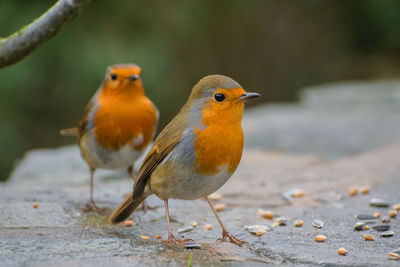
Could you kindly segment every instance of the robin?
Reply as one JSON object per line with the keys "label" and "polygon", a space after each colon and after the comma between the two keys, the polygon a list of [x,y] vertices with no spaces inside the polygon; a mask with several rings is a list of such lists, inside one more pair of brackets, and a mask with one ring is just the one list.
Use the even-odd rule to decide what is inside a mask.
{"label": "robin", "polygon": [[160,133],[146,157],[137,174],[133,191],[115,211],[110,215],[109,220],[114,225],[124,220],[149,196],[154,194],[164,201],[168,230],[168,239],[171,244],[178,244],[184,241],[175,239],[171,231],[168,203],[168,198],[190,200],[205,198],[222,228],[222,241],[226,241],[227,237],[232,242],[241,246],[244,242],[229,233],[222,223],[207,196],[219,189],[232,175],[236,169],[241,159],[244,139],[241,123],[245,100],[261,96],[257,93],[248,93],[235,81],[228,77],[220,75],[211,75],[203,78],[194,86],[188,100],[177,115]]}
{"label": "robin", "polygon": [[93,185],[94,173],[97,168],[112,169],[128,168],[129,173],[133,178],[133,164],[135,160],[139,158],[153,138],[155,132],[159,114],[155,105],[146,97],[141,78],[141,68],[134,64],[120,64],[111,66],[107,69],[105,77],[100,87],[85,108],[83,116],[77,128],[62,130],[60,134],[67,135],[77,135],[81,154],[83,158],[89,166],[90,174],[90,201],[88,205],[88,210],[99,210],[93,199]]}

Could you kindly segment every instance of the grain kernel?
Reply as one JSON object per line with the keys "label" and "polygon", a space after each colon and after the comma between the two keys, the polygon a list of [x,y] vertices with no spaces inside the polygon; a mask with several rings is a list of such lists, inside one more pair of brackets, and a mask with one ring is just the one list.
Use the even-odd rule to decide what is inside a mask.
{"label": "grain kernel", "polygon": [[225,210],[226,206],[226,204],[222,203],[217,203],[215,206],[216,211],[221,211]]}
{"label": "grain kernel", "polygon": [[161,237],[161,235],[157,235],[153,237],[156,239],[160,239]]}
{"label": "grain kernel", "polygon": [[346,255],[347,254],[347,250],[344,248],[339,248],[338,250],[338,254],[341,255]]}
{"label": "grain kernel", "polygon": [[397,215],[397,211],[395,210],[391,210],[389,211],[389,215],[391,218],[395,218]]}
{"label": "grain kernel", "polygon": [[302,227],[304,223],[302,220],[297,220],[294,222],[294,226],[297,227]]}
{"label": "grain kernel", "polygon": [[256,234],[257,236],[261,236],[265,234],[267,232],[265,230],[261,229],[257,231]]}
{"label": "grain kernel", "polygon": [[389,258],[389,259],[394,260],[399,260],[400,259],[400,255],[397,253],[391,252],[388,254]]}
{"label": "grain kernel", "polygon": [[364,237],[365,240],[368,241],[373,241],[374,240],[374,236],[370,234],[365,234]]}
{"label": "grain kernel", "polygon": [[209,195],[208,198],[210,200],[215,200],[217,201],[222,199],[222,194],[218,193],[213,193]]}
{"label": "grain kernel", "polygon": [[360,189],[360,193],[363,194],[368,194],[370,192],[370,188],[366,186],[367,187],[363,187]]}
{"label": "grain kernel", "polygon": [[124,221],[125,226],[129,227],[132,226],[133,222],[134,221],[129,220],[125,220],[127,221]]}
{"label": "grain kernel", "polygon": [[348,193],[349,191],[349,195],[351,196],[355,196],[358,192],[357,188],[353,187],[350,187]]}
{"label": "grain kernel", "polygon": [[33,208],[38,208],[39,207],[38,203],[34,203],[33,206]]}
{"label": "grain kernel", "polygon": [[375,212],[373,215],[374,217],[379,218],[381,215],[381,213],[379,212]]}
{"label": "grain kernel", "polygon": [[301,197],[305,195],[303,194],[305,194],[303,190],[299,189],[291,196],[295,198],[297,197]]}
{"label": "grain kernel", "polygon": [[365,225],[364,228],[364,230],[369,230],[371,228],[367,225]]}
{"label": "grain kernel", "polygon": [[323,242],[328,238],[326,236],[322,235],[318,235],[315,237],[315,241],[318,242]]}
{"label": "grain kernel", "polygon": [[191,223],[192,227],[197,227],[197,222],[196,221],[192,221]]}
{"label": "grain kernel", "polygon": [[206,224],[205,226],[204,224],[204,229],[207,230],[212,230],[212,225],[210,224]]}
{"label": "grain kernel", "polygon": [[139,237],[145,240],[147,240],[151,237],[142,235]]}
{"label": "grain kernel", "polygon": [[393,205],[393,209],[397,211],[400,211],[400,203],[398,204]]}
{"label": "grain kernel", "polygon": [[270,211],[263,211],[261,215],[262,215],[263,218],[268,219],[272,219],[274,216],[274,214]]}

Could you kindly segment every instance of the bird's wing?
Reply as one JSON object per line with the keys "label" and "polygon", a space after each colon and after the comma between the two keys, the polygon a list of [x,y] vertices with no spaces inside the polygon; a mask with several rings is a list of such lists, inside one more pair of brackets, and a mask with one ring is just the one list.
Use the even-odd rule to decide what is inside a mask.
{"label": "bird's wing", "polygon": [[89,102],[85,108],[82,118],[79,123],[78,126],[78,138],[80,139],[88,130],[88,124],[89,116],[94,106],[94,99],[92,98]]}

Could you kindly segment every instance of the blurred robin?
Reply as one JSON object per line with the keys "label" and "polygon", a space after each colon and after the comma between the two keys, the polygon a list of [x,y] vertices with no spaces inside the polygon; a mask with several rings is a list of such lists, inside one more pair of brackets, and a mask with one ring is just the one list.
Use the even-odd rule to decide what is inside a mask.
{"label": "blurred robin", "polygon": [[91,178],[90,183],[90,201],[88,207],[91,210],[99,210],[93,199],[93,183],[94,173],[97,168],[111,169],[128,168],[128,172],[133,176],[133,163],[142,154],[149,143],[153,138],[158,120],[158,111],[155,105],[146,97],[141,78],[141,68],[134,64],[122,64],[118,65],[114,65],[108,68],[103,82],[98,90],[85,108],[84,115],[77,128],[62,130],[61,133],[65,135],[72,135],[76,132],[82,157],[88,163]]}
{"label": "blurred robin", "polygon": [[207,197],[221,187],[232,175],[236,169],[241,159],[244,139],[241,123],[245,100],[261,96],[257,93],[248,93],[236,82],[228,77],[220,75],[211,75],[203,78],[194,86],[188,100],[177,115],[163,130],[157,138],[153,146],[147,155],[137,175],[133,191],[111,215],[109,221],[114,224],[121,222],[127,218],[148,196],[155,194],[164,201],[168,228],[168,238],[170,243],[178,244],[183,241],[175,239],[171,231],[168,203],[169,198],[191,200],[203,198],[208,202],[222,228],[222,242],[228,239],[239,246],[244,242],[232,235],[227,231]]}

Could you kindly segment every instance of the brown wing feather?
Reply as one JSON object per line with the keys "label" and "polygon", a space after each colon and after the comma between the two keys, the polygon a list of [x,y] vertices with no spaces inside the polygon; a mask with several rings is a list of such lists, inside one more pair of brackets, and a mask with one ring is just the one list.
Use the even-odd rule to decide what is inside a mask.
{"label": "brown wing feather", "polygon": [[88,124],[89,114],[90,114],[92,110],[94,105],[93,103],[93,99],[92,98],[85,108],[82,118],[79,123],[78,126],[78,137],[79,139],[86,133]]}

